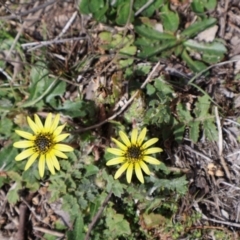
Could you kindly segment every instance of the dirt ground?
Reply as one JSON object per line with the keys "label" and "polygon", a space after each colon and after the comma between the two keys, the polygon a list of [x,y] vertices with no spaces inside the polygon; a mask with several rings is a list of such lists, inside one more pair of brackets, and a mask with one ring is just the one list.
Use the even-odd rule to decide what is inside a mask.
{"label": "dirt ground", "polygon": [[[238,74],[240,70],[240,40],[240,0],[219,0],[216,9],[209,14],[218,19],[217,30],[209,33],[205,36],[198,36],[202,38],[210,37],[221,39],[227,48],[227,53],[223,60],[224,64],[219,64],[210,69],[210,74],[205,77],[198,77],[195,83],[211,96],[214,101],[215,108],[213,107],[216,120],[216,125],[218,133],[218,141],[208,141],[202,133],[199,141],[195,143],[189,139],[187,129],[181,145],[170,141],[165,143],[165,149],[168,165],[173,171],[178,170],[186,174],[188,182],[188,193],[183,197],[177,214],[172,221],[184,222],[185,216],[193,211],[199,212],[202,216],[196,229],[213,229],[206,239],[215,239],[214,230],[222,230],[226,232],[234,239],[240,239],[240,151],[240,145],[239,141],[240,131],[239,117],[240,113],[240,96],[239,92],[240,86]],[[20,44],[25,54],[24,58],[28,61],[32,52],[36,55],[42,54],[41,47],[47,46],[46,58],[52,63],[51,70],[52,74],[58,75],[62,72],[66,72],[70,77],[64,79],[69,86],[64,98],[73,99],[77,96],[79,89],[83,91],[86,99],[91,100],[96,96],[92,93],[97,90],[101,84],[101,78],[106,76],[111,80],[115,73],[116,66],[111,55],[107,56],[100,46],[98,34],[105,29],[121,31],[118,27],[97,23],[91,16],[83,15],[78,11],[78,3],[74,1],[59,1],[55,0],[26,2],[22,1],[7,2],[0,0],[0,20],[5,22],[10,31],[16,31],[15,41],[19,40],[20,36],[24,36],[25,42]],[[58,239],[64,239],[64,234],[49,228],[43,217],[49,217],[54,221],[57,207],[47,203],[47,197],[44,185],[39,191],[37,195],[29,196],[29,200],[13,206],[6,201],[6,195],[9,190],[9,186],[3,186],[0,190],[0,239],[24,239],[23,229],[26,221],[25,213],[31,219],[32,223],[28,239],[41,239],[42,233],[50,233]],[[194,75],[182,60],[170,55],[168,59],[161,60],[154,75],[163,75],[172,81],[180,76],[187,80]],[[181,101],[188,103],[190,109],[194,101],[201,93],[188,86],[184,89],[176,89],[177,98],[176,102]],[[12,68],[14,79],[24,66],[21,60],[22,56],[10,56],[7,60]],[[180,12],[183,19],[189,19],[188,12],[189,3],[183,4],[178,1],[171,1],[173,10]],[[81,74],[72,71],[72,66],[85,59],[88,63],[81,70]],[[98,117],[99,124],[107,119],[104,105],[99,104],[100,113]],[[36,209],[39,199],[43,200],[42,205]],[[8,53],[1,50],[1,54],[4,58]],[[96,52],[100,56],[97,60],[93,57]],[[39,219],[37,211],[44,211]],[[150,62],[152,68],[157,64]],[[121,94],[126,97],[127,90]],[[172,239],[170,238],[155,238],[157,239]],[[106,94],[103,89],[101,95]],[[106,85],[111,87],[111,82]],[[75,79],[74,83],[70,79]]]}

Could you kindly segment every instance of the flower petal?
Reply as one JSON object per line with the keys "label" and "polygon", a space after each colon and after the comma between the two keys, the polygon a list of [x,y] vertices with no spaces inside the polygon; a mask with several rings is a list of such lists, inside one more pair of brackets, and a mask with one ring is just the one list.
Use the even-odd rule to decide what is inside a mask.
{"label": "flower petal", "polygon": [[115,148],[107,148],[106,151],[115,155],[122,156],[126,153],[122,150]]}
{"label": "flower petal", "polygon": [[25,140],[23,141],[19,141],[14,143],[13,146],[16,148],[27,148],[31,147],[35,145],[33,141],[29,141]]}
{"label": "flower petal", "polygon": [[137,128],[135,128],[132,130],[131,137],[131,143],[134,145],[136,145],[137,141],[138,132]]}
{"label": "flower petal", "polygon": [[145,162],[152,164],[157,165],[161,164],[161,162],[155,158],[154,158],[150,156],[144,156],[143,159]]}
{"label": "flower petal", "polygon": [[156,147],[152,148],[151,148],[144,150],[143,154],[145,155],[150,154],[161,152],[164,151],[160,148]]}
{"label": "flower petal", "polygon": [[150,175],[150,171],[148,167],[145,163],[144,161],[140,161],[139,164],[144,172],[148,175]]}
{"label": "flower petal", "polygon": [[36,125],[37,125],[39,130],[42,130],[43,129],[43,125],[42,122],[37,114],[34,114],[34,118]]}
{"label": "flower petal", "polygon": [[52,125],[50,131],[53,132],[57,127],[59,123],[60,118],[60,114],[57,114],[53,120]]}
{"label": "flower petal", "polygon": [[32,134],[24,131],[19,130],[15,130],[16,133],[20,136],[29,140],[34,140],[35,138]]}
{"label": "flower petal", "polygon": [[52,123],[52,113],[49,113],[47,116],[46,120],[45,121],[44,128],[46,132],[50,132]]}
{"label": "flower petal", "polygon": [[125,161],[125,157],[118,157],[114,158],[110,160],[106,163],[107,166],[114,165],[121,163],[123,163]]}
{"label": "flower petal", "polygon": [[54,149],[58,150],[62,152],[70,152],[74,150],[71,146],[64,144],[56,144],[54,147]]}
{"label": "flower petal", "polygon": [[127,169],[127,175],[126,176],[128,184],[129,183],[131,183],[132,176],[133,170],[133,163],[130,163]]}
{"label": "flower petal", "polygon": [[53,135],[56,137],[61,134],[61,133],[65,126],[65,124],[60,126],[59,126],[54,130]]}
{"label": "flower petal", "polygon": [[46,154],[46,161],[48,168],[50,171],[53,176],[55,173],[55,171],[53,163],[51,154]]}
{"label": "flower petal", "polygon": [[113,142],[117,143],[116,144],[121,150],[126,151],[128,149],[127,146],[126,146],[119,141],[114,138],[111,138]]}
{"label": "flower petal", "polygon": [[117,171],[114,176],[114,179],[118,179],[127,168],[128,168],[129,164],[128,162],[127,162],[123,164]]}
{"label": "flower petal", "polygon": [[52,155],[52,158],[53,164],[56,170],[57,168],[58,172],[60,170],[60,166],[59,162],[55,156],[56,155]]}
{"label": "flower petal", "polygon": [[131,143],[128,137],[123,131],[119,131],[119,134],[121,139],[127,147],[131,146]]}
{"label": "flower petal", "polygon": [[39,168],[39,174],[41,178],[44,176],[45,166],[45,156],[46,155],[42,154],[41,153],[38,166]]}
{"label": "flower petal", "polygon": [[27,117],[27,121],[30,127],[35,134],[39,132],[40,129],[39,128],[37,125],[37,123],[36,125],[30,117]]}
{"label": "flower petal", "polygon": [[58,150],[54,149],[51,151],[52,154],[56,156],[61,158],[66,159],[68,158],[64,153]]}
{"label": "flower petal", "polygon": [[30,167],[34,162],[39,155],[38,153],[34,153],[28,160],[26,165],[25,166],[25,170],[24,168],[25,171],[29,169]]}
{"label": "flower petal", "polygon": [[138,137],[137,142],[138,146],[141,146],[142,142],[143,142],[146,135],[147,130],[148,129],[144,128],[143,129],[140,133]]}
{"label": "flower petal", "polygon": [[34,148],[30,148],[26,150],[25,150],[16,156],[15,159],[16,161],[20,161],[30,156],[35,153],[33,149]]}
{"label": "flower petal", "polygon": [[158,138],[153,138],[149,140],[144,143],[141,147],[141,149],[145,149],[154,144],[158,141]]}
{"label": "flower petal", "polygon": [[135,163],[135,172],[138,179],[141,183],[144,183],[144,180],[141,168],[139,164],[140,163]]}
{"label": "flower petal", "polygon": [[56,137],[55,136],[54,142],[60,142],[67,138],[70,134],[66,133],[65,134],[61,134]]}

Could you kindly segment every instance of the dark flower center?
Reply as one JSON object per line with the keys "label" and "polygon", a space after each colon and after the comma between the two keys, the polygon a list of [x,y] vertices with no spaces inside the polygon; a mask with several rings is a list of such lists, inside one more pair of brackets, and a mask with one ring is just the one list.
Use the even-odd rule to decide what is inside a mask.
{"label": "dark flower center", "polygon": [[41,153],[45,153],[52,147],[53,143],[52,136],[48,134],[39,134],[36,138],[35,143],[36,151],[40,152]]}
{"label": "dark flower center", "polygon": [[133,146],[129,147],[126,154],[126,158],[130,161],[133,162],[141,160],[142,156],[142,149],[141,151],[140,147],[136,146]]}

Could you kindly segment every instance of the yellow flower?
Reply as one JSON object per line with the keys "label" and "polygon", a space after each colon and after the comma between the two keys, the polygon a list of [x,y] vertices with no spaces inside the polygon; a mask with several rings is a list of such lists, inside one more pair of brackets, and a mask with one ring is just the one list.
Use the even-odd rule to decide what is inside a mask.
{"label": "yellow flower", "polygon": [[45,124],[43,125],[39,117],[35,113],[34,118],[35,122],[29,117],[27,117],[27,121],[30,127],[33,132],[33,134],[24,131],[16,130],[15,132],[19,135],[28,140],[19,141],[14,143],[13,146],[17,148],[28,148],[19,154],[15,158],[16,161],[20,161],[29,157],[29,158],[24,170],[28,170],[35,160],[39,157],[38,167],[40,177],[44,177],[45,165],[46,161],[48,168],[52,174],[55,174],[55,169],[60,171],[60,166],[57,157],[67,159],[67,156],[62,152],[69,152],[73,151],[73,148],[67,145],[59,143],[70,135],[66,133],[62,134],[61,133],[65,125],[58,126],[60,118],[60,116],[58,113],[52,121],[52,115],[50,112],[45,120]]}
{"label": "yellow flower", "polygon": [[106,165],[108,166],[117,164],[122,163],[122,165],[115,174],[114,178],[116,179],[120,177],[125,170],[127,170],[126,177],[129,184],[132,178],[133,170],[134,169],[137,177],[141,183],[144,183],[144,179],[143,177],[142,170],[148,175],[150,175],[150,171],[146,163],[154,164],[158,166],[161,162],[155,158],[147,155],[164,151],[162,149],[157,147],[149,148],[149,147],[157,142],[159,138],[153,138],[147,141],[143,144],[144,139],[146,135],[147,130],[145,127],[138,136],[138,129],[133,129],[131,136],[131,141],[124,132],[120,131],[119,134],[121,139],[123,143],[113,138],[112,139],[116,144],[120,148],[108,148],[107,151],[113,154],[119,156],[108,161]]}

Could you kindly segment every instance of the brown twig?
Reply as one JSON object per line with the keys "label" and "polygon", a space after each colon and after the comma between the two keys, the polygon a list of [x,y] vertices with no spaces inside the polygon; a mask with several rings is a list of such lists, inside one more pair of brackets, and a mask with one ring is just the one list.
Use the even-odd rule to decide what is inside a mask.
{"label": "brown twig", "polygon": [[223,142],[222,129],[219,116],[218,111],[218,109],[215,105],[215,111],[216,123],[218,130],[218,146],[219,150],[218,153],[220,161],[221,164],[226,174],[227,178],[231,181],[231,176],[227,165],[225,160],[223,156]]}
{"label": "brown twig", "polygon": [[25,203],[23,201],[20,205],[19,210],[19,223],[17,235],[17,240],[22,240],[26,239],[25,236],[26,219],[27,213],[27,209],[28,209]]}
{"label": "brown twig", "polygon": [[57,1],[55,0],[51,0],[51,1],[44,3],[40,5],[39,6],[32,9],[28,10],[24,12],[14,13],[14,15],[6,16],[2,16],[1,15],[0,20],[6,20],[19,19],[19,15],[20,17],[23,16],[30,14],[28,13],[33,13],[39,10],[55,3]]}
{"label": "brown twig", "polygon": [[88,231],[84,239],[84,240],[88,240],[90,236],[90,234],[94,226],[100,217],[100,216],[102,213],[108,202],[112,195],[112,191],[109,192],[109,193],[102,204],[98,211],[92,220],[93,221],[89,224],[88,229]]}
{"label": "brown twig", "polygon": [[50,227],[51,227],[50,224],[48,224],[40,219],[40,216],[37,215],[34,209],[34,208],[31,207],[26,200],[22,197],[21,196],[21,201],[27,206],[29,210],[33,215],[36,219],[44,224],[49,226]]}
{"label": "brown twig", "polygon": [[49,229],[44,228],[35,226],[33,228],[34,230],[49,234],[57,237],[63,237],[64,235],[64,233],[63,233]]}

